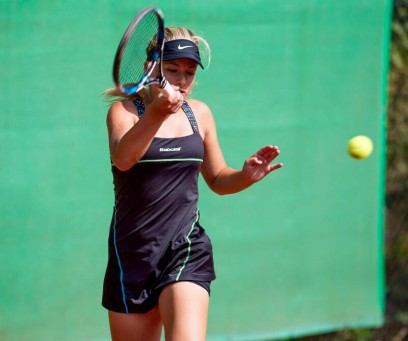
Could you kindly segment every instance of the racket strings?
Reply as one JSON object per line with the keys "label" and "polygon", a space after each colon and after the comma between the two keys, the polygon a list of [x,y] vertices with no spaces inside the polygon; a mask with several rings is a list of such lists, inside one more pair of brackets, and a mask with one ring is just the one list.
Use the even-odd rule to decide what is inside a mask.
{"label": "racket strings", "polygon": [[149,12],[139,21],[130,37],[123,53],[119,70],[119,83],[125,88],[131,87],[139,83],[144,76],[149,65],[145,63],[158,57],[158,53],[156,54],[159,48],[157,45],[157,35],[159,28],[159,22],[157,16],[154,12]]}

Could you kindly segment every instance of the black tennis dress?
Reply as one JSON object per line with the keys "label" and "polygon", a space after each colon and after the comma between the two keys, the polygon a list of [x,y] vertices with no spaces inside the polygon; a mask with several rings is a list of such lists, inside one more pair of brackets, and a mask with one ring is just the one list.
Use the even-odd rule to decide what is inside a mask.
{"label": "black tennis dress", "polygon": [[[126,313],[144,313],[156,306],[160,290],[167,284],[178,281],[209,282],[215,279],[211,242],[199,223],[198,196],[198,177],[204,154],[203,142],[193,113],[185,101],[182,107],[190,122],[193,130],[191,135],[175,138],[154,138],[145,155],[129,170],[121,171],[112,165],[114,183],[115,201],[108,242],[108,262],[104,281],[102,305],[109,310]],[[140,100],[134,101],[140,117],[143,113],[145,108]]]}

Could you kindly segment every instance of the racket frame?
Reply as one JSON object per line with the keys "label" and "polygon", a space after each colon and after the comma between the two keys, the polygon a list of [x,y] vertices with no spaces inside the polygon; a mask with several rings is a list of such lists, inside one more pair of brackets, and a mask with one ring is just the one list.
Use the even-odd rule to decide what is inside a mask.
{"label": "racket frame", "polygon": [[[169,97],[174,91],[163,75],[162,59],[165,40],[164,31],[164,17],[163,13],[159,8],[151,7],[146,7],[136,14],[136,15],[128,26],[118,46],[115,56],[113,66],[113,79],[116,86],[123,94],[128,96],[136,93],[145,87],[153,84],[157,84],[164,95]],[[154,50],[150,64],[144,75],[139,80],[135,80],[135,83],[128,87],[126,87],[120,83],[120,71],[121,61],[127,45],[133,34],[137,26],[145,16],[151,13],[152,11],[156,16],[158,21],[157,42],[156,46],[154,46]],[[158,74],[155,78],[151,78],[151,75],[157,64],[158,68]]]}

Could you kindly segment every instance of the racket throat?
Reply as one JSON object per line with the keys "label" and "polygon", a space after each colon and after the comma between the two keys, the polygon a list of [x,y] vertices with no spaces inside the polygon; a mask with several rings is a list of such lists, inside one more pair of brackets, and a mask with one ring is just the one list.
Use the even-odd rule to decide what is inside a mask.
{"label": "racket throat", "polygon": [[164,78],[162,78],[159,84],[159,85],[161,89],[165,88],[165,87],[170,85],[166,79]]}

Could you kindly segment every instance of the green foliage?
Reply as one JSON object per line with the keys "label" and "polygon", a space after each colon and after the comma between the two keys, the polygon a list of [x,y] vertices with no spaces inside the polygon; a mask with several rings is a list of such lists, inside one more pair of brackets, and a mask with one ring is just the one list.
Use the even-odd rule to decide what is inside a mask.
{"label": "green foliage", "polygon": [[388,131],[387,137],[388,149],[387,157],[386,216],[386,251],[387,273],[387,310],[388,320],[406,323],[408,312],[408,295],[406,291],[406,285],[408,281],[408,150],[408,20],[408,1],[399,1],[395,3],[393,17],[389,80]]}
{"label": "green foliage", "polygon": [[406,29],[406,24],[405,20],[408,16],[408,9],[404,6],[399,7],[395,7],[394,14],[394,19],[392,25],[392,30],[393,36],[391,44],[391,58],[393,68],[402,72],[406,71],[406,61],[408,46],[408,37]]}
{"label": "green foliage", "polygon": [[394,14],[392,28],[392,37],[390,59],[389,89],[388,124],[388,149],[387,180],[387,193],[389,193],[400,190],[400,191],[407,190],[408,172],[408,86],[407,78],[408,72],[408,4],[404,4],[394,8]]}

